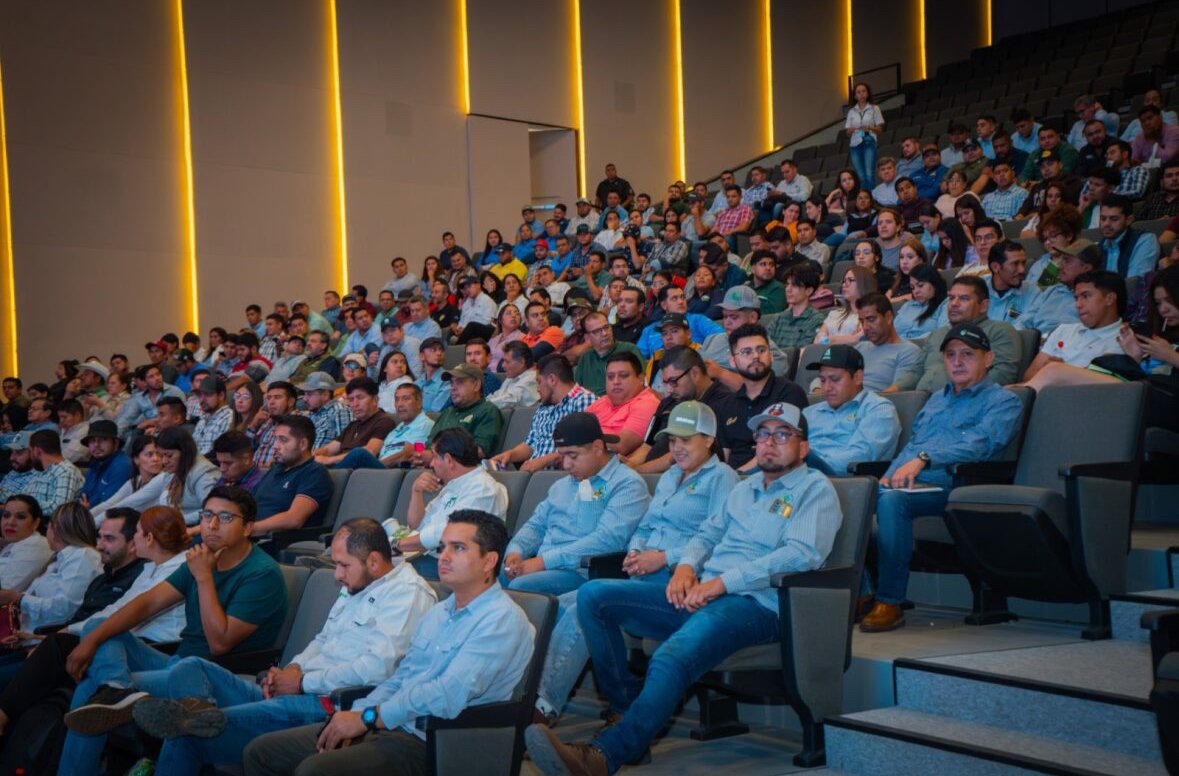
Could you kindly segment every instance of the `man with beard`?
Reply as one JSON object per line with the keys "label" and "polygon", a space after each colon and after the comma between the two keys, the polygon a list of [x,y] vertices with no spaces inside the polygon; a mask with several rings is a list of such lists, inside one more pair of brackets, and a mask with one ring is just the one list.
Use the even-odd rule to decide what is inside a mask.
{"label": "man with beard", "polygon": [[726,438],[732,452],[728,461],[729,465],[741,471],[748,471],[756,465],[756,445],[748,421],[772,405],[785,402],[802,409],[809,405],[805,393],[798,385],[784,377],[775,375],[771,370],[772,354],[769,338],[764,328],[756,324],[745,324],[729,334],[730,351],[733,367],[742,380],[742,385],[735,393],[735,400],[740,411],[737,422],[726,428]]}

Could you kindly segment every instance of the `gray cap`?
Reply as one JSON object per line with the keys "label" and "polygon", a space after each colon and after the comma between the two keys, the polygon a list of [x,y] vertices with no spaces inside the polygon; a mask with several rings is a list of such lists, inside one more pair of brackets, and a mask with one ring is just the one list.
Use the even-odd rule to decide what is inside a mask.
{"label": "gray cap", "polygon": [[11,451],[19,451],[28,449],[30,445],[31,434],[25,431],[21,431],[13,434],[5,435],[4,440],[2,445],[3,449]]}
{"label": "gray cap", "polygon": [[697,434],[716,437],[717,433],[717,419],[713,410],[707,405],[697,401],[685,401],[675,406],[670,413],[666,427],[657,433],[656,437],[667,435],[681,437],[687,437]]}
{"label": "gray cap", "polygon": [[761,301],[754,289],[747,285],[738,285],[731,288],[726,292],[720,308],[726,310],[732,310],[751,309],[760,311]]}
{"label": "gray cap", "polygon": [[756,432],[761,423],[772,420],[782,422],[805,434],[807,430],[807,425],[800,409],[792,404],[781,402],[770,405],[762,412],[752,417],[748,422],[749,429]]}
{"label": "gray cap", "polygon": [[295,386],[298,390],[304,392],[325,390],[328,391],[334,391],[339,385],[329,374],[323,371],[317,371],[309,374],[305,381]]}

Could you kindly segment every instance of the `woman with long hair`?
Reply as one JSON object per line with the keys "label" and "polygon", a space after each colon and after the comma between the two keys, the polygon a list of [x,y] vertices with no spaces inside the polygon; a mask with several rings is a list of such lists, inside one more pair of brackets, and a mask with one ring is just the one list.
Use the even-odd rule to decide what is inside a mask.
{"label": "woman with long hair", "polygon": [[258,414],[264,407],[264,396],[260,387],[251,380],[247,380],[233,392],[233,404],[234,416],[232,429],[252,434],[255,428],[259,425]]}
{"label": "woman with long hair", "polygon": [[490,351],[490,363],[493,369],[499,372],[499,366],[504,354],[504,347],[510,342],[521,339],[525,334],[523,327],[524,316],[515,304],[508,304],[501,307],[497,315],[497,333],[487,341]]}
{"label": "woman with long hair", "polygon": [[886,293],[891,302],[907,302],[912,296],[912,288],[911,273],[916,266],[926,263],[927,255],[924,246],[914,238],[910,238],[903,241],[899,254],[899,265],[893,282]]}
{"label": "woman with long hair", "polygon": [[150,506],[170,506],[184,513],[185,523],[194,528],[189,532],[194,534],[200,530],[198,513],[205,497],[220,477],[219,469],[206,458],[200,455],[190,433],[182,427],[172,427],[161,432],[155,440],[162,461],[162,474],[154,478],[145,486],[122,501],[118,506],[142,510]]}
{"label": "woman with long hair", "polygon": [[55,376],[58,380],[48,387],[49,398],[55,403],[60,403],[64,397],[69,384],[77,375],[79,362],[75,359],[68,359],[59,362],[55,367]]}
{"label": "woman with long hair", "polygon": [[927,201],[918,206],[918,221],[922,228],[919,239],[926,251],[927,256],[936,256],[940,248],[940,239],[939,234],[943,217],[940,211],[931,203]]}
{"label": "woman with long hair", "polygon": [[473,262],[476,267],[481,269],[496,264],[499,260],[496,250],[503,242],[502,233],[497,229],[492,228],[486,233],[484,248],[473,257]]}
{"label": "woman with long hair", "polygon": [[840,284],[840,291],[844,302],[830,311],[816,334],[814,343],[831,344],[849,344],[859,341],[863,334],[855,307],[855,302],[867,294],[877,290],[876,277],[871,271],[859,266],[853,266],[847,270]]}
{"label": "woman with long hair", "polygon": [[0,535],[5,543],[0,552],[0,590],[23,591],[44,569],[50,560],[52,552],[46,539],[38,530],[43,518],[43,513],[38,502],[32,496],[17,494],[8,497],[3,504],[3,511],[0,515]]}
{"label": "woman with long hair", "polygon": [[438,256],[430,255],[424,259],[419,290],[419,294],[424,298],[429,298],[431,290],[435,281],[442,280],[444,283],[447,275]]}
{"label": "woman with long hair", "polygon": [[938,269],[947,269],[964,266],[967,251],[970,246],[969,239],[961,224],[952,218],[942,220],[940,229],[938,233],[940,247],[937,254],[931,263]]}
{"label": "woman with long hair", "polygon": [[526,313],[526,308],[529,300],[524,291],[523,283],[515,273],[507,273],[502,280],[503,298],[498,305],[501,311],[506,305],[514,305],[518,310],[523,318]]}
{"label": "woman with long hair", "polygon": [[852,103],[849,108],[845,122],[845,131],[849,138],[849,152],[852,163],[863,182],[864,187],[871,189],[875,186],[875,172],[878,137],[884,126],[884,119],[881,109],[871,102],[871,90],[867,84],[862,82],[854,85],[852,95]]}
{"label": "woman with long hair", "polygon": [[1022,227],[1020,234],[1020,238],[1039,238],[1039,226],[1045,215],[1050,211],[1065,201],[1067,196],[1064,185],[1057,183],[1051,183],[1046,187],[1044,199],[1041,204]]}
{"label": "woman with long hair", "polygon": [[504,297],[503,286],[503,281],[496,275],[488,271],[484,271],[479,275],[480,284],[483,292],[497,304],[503,301]]}
{"label": "woman with long hair", "polygon": [[856,194],[863,188],[860,177],[854,168],[845,168],[839,172],[837,187],[828,194],[825,200],[829,213],[845,213],[854,203]]}
{"label": "woman with long hair", "polygon": [[380,380],[378,388],[378,404],[381,409],[391,414],[395,412],[394,398],[397,388],[407,383],[411,383],[416,380],[405,355],[399,351],[391,351],[381,360],[378,373]]}
{"label": "woman with long hair", "polygon": [[945,315],[947,288],[945,280],[939,271],[927,263],[919,263],[910,270],[911,298],[903,304],[894,317],[894,327],[901,338],[913,340],[923,338],[939,326]]}
{"label": "woman with long hair", "polygon": [[869,270],[876,278],[877,288],[890,289],[894,283],[895,273],[892,269],[883,264],[883,251],[877,240],[863,239],[857,242],[852,253],[852,258],[856,266]]}
{"label": "woman with long hair", "polygon": [[153,436],[141,435],[133,438],[129,450],[132,471],[131,476],[118,491],[105,501],[90,507],[95,517],[96,522],[100,524],[106,512],[118,506],[125,499],[145,486],[161,472],[162,462]]}

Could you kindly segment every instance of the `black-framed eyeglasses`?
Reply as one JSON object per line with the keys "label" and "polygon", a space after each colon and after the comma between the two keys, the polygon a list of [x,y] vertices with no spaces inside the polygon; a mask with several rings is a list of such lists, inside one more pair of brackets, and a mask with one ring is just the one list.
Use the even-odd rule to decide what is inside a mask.
{"label": "black-framed eyeglasses", "polygon": [[772,431],[765,429],[759,429],[755,432],[754,437],[757,442],[765,442],[772,439],[774,443],[781,445],[785,444],[793,437],[802,437],[801,433],[787,429],[779,429]]}
{"label": "black-framed eyeglasses", "polygon": [[214,512],[210,510],[202,510],[198,513],[200,520],[204,523],[211,523],[215,517],[220,524],[231,524],[236,520],[244,520],[243,516],[228,511]]}
{"label": "black-framed eyeglasses", "polygon": [[672,376],[664,369],[662,378],[664,385],[670,388],[674,388],[678,383],[688,375],[688,371],[678,375]]}

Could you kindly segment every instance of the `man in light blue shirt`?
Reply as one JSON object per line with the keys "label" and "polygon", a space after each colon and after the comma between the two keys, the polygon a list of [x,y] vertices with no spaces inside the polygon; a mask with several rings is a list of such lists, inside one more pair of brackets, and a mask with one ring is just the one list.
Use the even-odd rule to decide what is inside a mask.
{"label": "man in light blue shirt", "polygon": [[420,343],[419,354],[422,368],[415,381],[421,391],[423,399],[423,412],[440,412],[450,404],[450,386],[441,379],[444,372],[445,346],[440,338],[430,338]]}
{"label": "man in light blue shirt", "polygon": [[850,463],[892,459],[901,429],[896,409],[892,402],[864,389],[864,361],[859,351],[848,345],[832,345],[824,350],[818,362],[808,365],[807,369],[818,368],[820,387],[825,400],[809,406],[802,411],[808,423],[808,439],[810,451],[806,459],[807,465],[830,476],[846,476]]}
{"label": "man in light blue shirt", "polygon": [[353,313],[353,318],[357,328],[349,335],[342,354],[359,353],[364,353],[367,345],[371,344],[376,345],[378,349],[382,343],[379,329],[374,325],[372,316],[365,308],[357,307]]}
{"label": "man in light blue shirt", "polygon": [[[1155,107],[1162,111],[1163,123],[1172,125],[1179,124],[1179,116],[1173,111],[1163,110],[1164,106],[1160,90],[1156,88],[1150,88],[1143,95],[1143,107],[1150,105]],[[1119,138],[1128,143],[1141,134],[1141,121],[1135,117],[1128,125]]]}
{"label": "man in light blue shirt", "polygon": [[350,450],[340,463],[338,468],[381,470],[407,464],[415,453],[415,443],[426,446],[435,422],[422,410],[422,391],[416,384],[407,382],[397,386],[394,395],[394,413],[399,423],[383,440],[381,448],[375,456],[362,446]]}
{"label": "man in light blue shirt", "polygon": [[1161,254],[1158,238],[1153,234],[1132,229],[1133,215],[1133,205],[1126,197],[1110,194],[1100,204],[1099,227],[1103,237],[1101,247],[1106,259],[1104,267],[1107,271],[1115,272],[1124,278],[1143,277],[1155,269]]}
{"label": "man in light blue shirt", "polygon": [[[683,290],[672,283],[660,289],[657,299],[660,306],[665,314],[678,314],[686,317],[692,342],[700,344],[711,335],[725,331],[721,325],[701,314],[687,312],[687,300]],[[662,348],[662,336],[660,326],[661,321],[657,321],[644,328],[636,345],[644,359],[649,359],[658,350]]]}
{"label": "man in light blue shirt", "polygon": [[1090,121],[1094,120],[1101,121],[1105,127],[1109,136],[1117,137],[1120,119],[1117,113],[1107,112],[1093,95],[1083,94],[1077,98],[1074,104],[1074,112],[1078,117],[1068,133],[1067,140],[1079,152],[1088,142],[1084,135],[1084,127]]}
{"label": "man in light blue shirt", "polygon": [[[580,589],[576,611],[593,660],[597,690],[608,698],[607,725],[588,745],[564,745],[547,726],[532,724],[524,734],[532,760],[542,773],[611,773],[642,756],[695,681],[737,650],[777,640],[779,631],[777,596],[769,584],[772,574],[808,571],[823,566],[843,519],[840,504],[829,478],[805,465],[807,423],[796,406],[779,402],[748,421],[757,439],[757,462],[761,471],[732,488],[722,508],[715,511],[686,545],[669,585],[638,585],[626,580],[595,580]],[[645,637],[664,641],[652,656],[642,690],[629,674],[623,631],[637,631]]]}
{"label": "man in light blue shirt", "polygon": [[376,374],[379,366],[387,355],[393,352],[399,352],[405,356],[410,371],[415,375],[421,373],[420,351],[421,341],[406,334],[399,319],[392,317],[384,321],[381,326],[382,345],[376,359],[376,364],[369,369],[370,377],[379,381],[384,380],[386,376]]}
{"label": "man in light blue shirt", "polygon": [[428,772],[426,734],[416,726],[419,719],[430,716],[453,720],[467,708],[510,700],[531,660],[536,628],[496,581],[508,535],[503,520],[477,510],[459,510],[451,515],[442,536],[442,551],[439,565],[440,579],[454,594],[429,610],[418,624],[408,650],[390,678],[352,705],[352,711],[336,710],[326,726],[315,724],[259,736],[246,747],[243,759],[246,774],[285,776],[300,767],[318,772],[369,772],[384,763],[388,772]]}
{"label": "man in light blue shirt", "polygon": [[1073,290],[1076,278],[1087,272],[1102,269],[1105,265],[1105,257],[1100,247],[1087,239],[1081,238],[1055,249],[1059,259],[1058,283],[1032,296],[1021,315],[1016,319],[1014,326],[1019,329],[1036,329],[1044,336],[1061,324],[1079,322]]}
{"label": "man in light blue shirt", "polygon": [[422,342],[432,337],[441,338],[442,334],[439,325],[430,317],[429,312],[428,302],[420,296],[415,295],[409,302],[410,321],[404,323],[402,327],[407,338],[412,338]]}
{"label": "man in light blue shirt", "polygon": [[156,405],[160,399],[169,396],[184,401],[186,397],[181,390],[164,382],[163,376],[158,367],[151,365],[136,370],[136,381],[142,380],[145,389],[133,392],[130,397],[120,408],[115,419],[121,436],[125,436],[130,430],[139,427],[145,427],[147,421],[154,420],[158,414]]}
{"label": "man in light blue shirt", "polygon": [[1035,121],[1031,113],[1024,108],[1014,108],[1011,113],[1010,117],[1014,130],[1011,135],[1013,146],[1017,149],[1032,154],[1040,149],[1038,137],[1041,125]]}
{"label": "man in light blue shirt", "polygon": [[988,255],[988,264],[992,274],[984,279],[987,285],[989,297],[987,317],[992,320],[1006,322],[1013,325],[1026,308],[1034,290],[1034,285],[1025,282],[1028,272],[1025,248],[1019,243],[1012,240],[1005,240],[992,247]]}
{"label": "man in light blue shirt", "polygon": [[[947,468],[952,464],[996,460],[1020,429],[1023,405],[1016,395],[996,385],[987,374],[994,359],[986,332],[973,323],[954,325],[942,340],[942,352],[950,383],[929,398],[914,422],[910,438],[881,479],[877,508],[878,581],[874,606],[860,624],[864,632],[892,631],[904,624],[903,610],[913,546],[913,520],[917,517],[942,514],[954,481]],[[864,593],[870,586],[868,576],[864,576]]]}
{"label": "man in light blue shirt", "polygon": [[720,186],[716,195],[714,196],[708,211],[710,213],[715,214],[727,209],[728,206],[725,195],[725,188],[730,185],[737,185],[733,172],[730,170],[723,170],[720,175]]}

